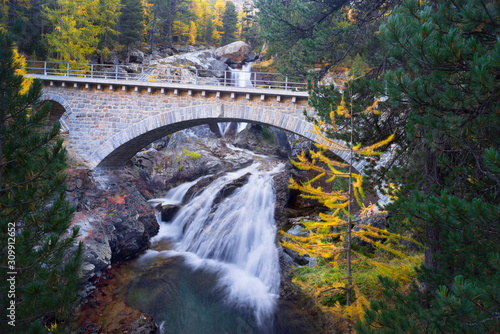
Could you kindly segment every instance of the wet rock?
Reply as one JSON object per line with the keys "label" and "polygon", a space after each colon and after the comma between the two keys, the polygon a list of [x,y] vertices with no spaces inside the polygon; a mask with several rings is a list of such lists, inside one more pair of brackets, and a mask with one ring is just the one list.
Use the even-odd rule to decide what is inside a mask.
{"label": "wet rock", "polygon": [[156,207],[159,212],[160,212],[161,216],[161,221],[166,222],[171,221],[180,209],[182,207],[179,205],[168,205],[162,206],[161,204]]}
{"label": "wet rock", "polygon": [[218,138],[222,138],[222,133],[221,135],[220,129],[217,123],[213,122],[212,122],[208,124],[210,129],[214,135]]}
{"label": "wet rock", "polygon": [[199,181],[193,186],[188,190],[183,199],[182,203],[185,204],[200,193],[211,183],[221,175],[219,174],[204,178]]}
{"label": "wet rock", "polygon": [[84,282],[89,281],[96,274],[107,268],[110,264],[135,257],[138,253],[147,248],[150,238],[156,234],[159,228],[155,215],[154,209],[148,204],[137,189],[135,181],[138,177],[129,174],[125,170],[106,173],[96,178],[90,176],[89,170],[83,169],[67,170],[68,197],[71,203],[77,207],[77,213],[73,216],[72,224],[80,228],[80,238],[84,246],[84,262],[82,266],[82,277]]}
{"label": "wet rock", "polygon": [[214,54],[218,59],[222,60],[227,64],[241,64],[252,61],[256,59],[256,55],[248,44],[242,41],[238,41],[221,47],[215,50]]}
{"label": "wet rock", "polygon": [[284,171],[275,175],[273,178],[275,185],[276,196],[275,211],[275,219],[279,230],[283,228],[287,220],[285,212],[287,208],[289,200],[290,193],[289,184],[290,172],[289,167]]}
{"label": "wet rock", "polygon": [[252,173],[248,173],[231,182],[224,186],[215,197],[213,204],[215,206],[226,198],[231,196],[235,191],[243,186],[247,183],[248,183],[248,180]]}

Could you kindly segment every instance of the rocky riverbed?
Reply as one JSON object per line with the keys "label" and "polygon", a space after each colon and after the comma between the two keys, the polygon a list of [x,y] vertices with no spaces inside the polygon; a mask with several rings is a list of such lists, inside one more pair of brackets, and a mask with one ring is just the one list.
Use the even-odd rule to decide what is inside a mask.
{"label": "rocky riverbed", "polygon": [[[182,183],[192,181],[204,175],[216,175],[250,165],[255,160],[241,149],[251,149],[259,155],[273,156],[288,166],[274,177],[276,193],[275,217],[279,230],[299,215],[314,211],[313,205],[303,201],[287,188],[292,166],[287,159],[291,152],[285,133],[256,125],[248,125],[241,133],[226,132],[226,138],[220,139],[221,134],[206,126],[186,130],[154,143],[137,154],[123,169],[90,171],[83,169],[72,169],[68,171],[68,196],[77,210],[72,223],[80,227],[81,235],[85,250],[82,277],[84,284],[80,317],[80,333],[121,332],[125,330],[130,332],[153,333],[157,330],[152,317],[130,308],[120,294],[122,286],[132,278],[125,262],[135,258],[150,246],[150,240],[158,231],[155,206],[149,200],[163,196],[170,189]],[[280,302],[283,307],[290,307],[289,303],[304,302],[300,292],[291,282],[289,270],[294,260],[280,249],[281,281]],[[230,186],[221,196],[230,196]],[[202,181],[192,191],[203,187]],[[104,319],[99,314],[108,314]],[[232,187],[238,187],[237,181]]]}

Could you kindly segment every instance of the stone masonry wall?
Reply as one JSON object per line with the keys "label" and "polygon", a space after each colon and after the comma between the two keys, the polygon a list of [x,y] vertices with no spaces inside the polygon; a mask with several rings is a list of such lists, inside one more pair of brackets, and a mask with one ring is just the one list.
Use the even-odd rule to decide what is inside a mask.
{"label": "stone masonry wall", "polygon": [[[94,87],[90,89],[45,85],[43,99],[55,101],[64,106],[69,122],[69,149],[79,156],[90,168],[94,168],[108,157],[109,165],[115,165],[119,159],[133,156],[139,150],[150,142],[184,128],[209,122],[224,121],[239,121],[256,122],[281,128],[313,140],[312,127],[303,117],[303,109],[309,109],[306,99],[292,103],[292,97],[282,98],[279,103],[275,97],[268,96],[263,102],[260,95],[252,95],[248,100],[246,95],[236,95],[234,100],[228,92],[218,97],[213,93],[203,97],[199,91],[189,95],[186,90],[176,96],[172,90],[163,95],[159,90],[150,93],[145,88],[138,92],[131,88],[125,91],[120,87],[100,89]],[[114,161],[108,156],[115,154]],[[117,152],[122,151],[118,157]]]}

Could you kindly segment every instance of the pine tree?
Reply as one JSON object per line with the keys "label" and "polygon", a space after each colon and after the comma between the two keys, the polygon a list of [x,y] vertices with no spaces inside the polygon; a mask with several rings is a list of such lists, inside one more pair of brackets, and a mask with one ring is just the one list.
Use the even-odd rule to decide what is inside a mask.
{"label": "pine tree", "polygon": [[101,57],[101,63],[104,63],[111,52],[117,49],[117,38],[119,33],[116,29],[118,24],[118,20],[120,13],[120,0],[100,0],[97,16],[96,24],[98,28],[99,40],[98,52]]}
{"label": "pine tree", "polygon": [[256,0],[253,5],[258,9],[257,14],[258,23],[261,28],[263,37],[269,42],[269,54],[279,55],[277,63],[279,71],[286,74],[290,77],[296,77],[295,81],[302,81],[307,78],[309,70],[317,66],[320,70],[315,72],[315,81],[321,80],[330,70],[340,65],[350,56],[359,53],[373,60],[374,65],[378,66],[384,57],[378,51],[377,39],[372,37],[381,22],[392,9],[395,4],[402,0],[328,0],[318,1],[300,0],[290,1]]}
{"label": "pine tree", "polygon": [[394,213],[407,218],[413,227],[424,229],[426,247],[425,264],[418,273],[419,287],[415,286],[407,297],[393,291],[397,283],[384,279],[387,300],[373,303],[364,325],[358,325],[361,332],[458,332],[462,333],[495,332],[500,326],[500,291],[499,287],[500,217],[500,116],[498,112],[500,97],[499,83],[500,61],[500,8],[496,1],[464,0],[431,2],[407,0],[392,13],[387,23],[380,27],[380,35],[389,48],[393,60],[401,67],[397,70],[389,72],[381,83],[376,84],[381,92],[387,87],[388,102],[398,107],[406,106],[406,144],[397,168],[393,168],[389,181],[400,185],[396,194],[398,198],[389,208]]}
{"label": "pine tree", "polygon": [[43,83],[36,80],[27,90],[26,79],[21,75],[23,63],[16,53],[12,40],[5,32],[0,32],[0,232],[2,240],[0,244],[0,305],[1,309],[7,312],[0,321],[0,331],[12,333],[45,332],[43,325],[57,324],[58,329],[67,326],[78,296],[79,270],[82,252],[82,245],[75,246],[78,234],[78,228],[69,229],[73,209],[65,197],[65,182],[66,152],[62,145],[62,139],[57,138],[60,126],[57,121],[48,133],[43,128],[50,110],[50,105],[46,104],[42,106],[39,100]]}
{"label": "pine tree", "polygon": [[142,4],[140,0],[122,0],[122,11],[119,19],[121,30],[120,42],[126,46],[127,50],[127,61],[129,61],[130,52],[133,45],[141,42],[142,34],[144,27],[143,20],[144,22],[144,13]]}
{"label": "pine tree", "polygon": [[223,33],[221,41],[222,45],[226,45],[236,41],[236,35],[238,19],[238,15],[236,11],[236,8],[233,2],[230,0],[226,2],[226,6],[224,14],[222,21],[223,21],[222,31]]}
{"label": "pine tree", "polygon": [[222,34],[223,28],[223,18],[225,10],[225,2],[222,0],[216,0],[213,11],[213,32],[211,37],[215,45],[220,45],[221,41]]}
{"label": "pine tree", "polygon": [[82,0],[75,1],[65,0],[57,0],[53,9],[48,6],[44,6],[44,13],[47,19],[55,29],[44,36],[47,42],[48,48],[56,60],[75,61],[85,63],[88,56],[92,54],[96,51],[99,42],[97,27],[93,25],[92,19],[90,13],[95,13],[98,4],[94,2],[90,3]]}
{"label": "pine tree", "polygon": [[255,18],[254,9],[252,5],[246,0],[243,5],[242,12],[242,22],[241,39],[251,46],[253,48],[262,43],[262,39],[259,32],[259,28]]}

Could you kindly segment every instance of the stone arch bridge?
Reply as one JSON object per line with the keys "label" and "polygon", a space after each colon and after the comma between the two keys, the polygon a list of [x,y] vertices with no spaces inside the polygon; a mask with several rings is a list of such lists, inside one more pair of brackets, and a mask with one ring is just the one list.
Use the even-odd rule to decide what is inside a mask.
{"label": "stone arch bridge", "polygon": [[308,92],[272,89],[169,84],[152,82],[134,82],[123,80],[97,79],[44,75],[33,75],[45,81],[42,99],[53,102],[51,118],[62,117],[63,124],[69,131],[69,149],[81,159],[89,168],[121,166],[141,149],[157,139],[183,129],[202,124],[232,121],[258,123],[279,128],[304,137],[313,140],[312,125],[305,120],[303,109],[309,109],[307,104]]}
{"label": "stone arch bridge", "polygon": [[[61,119],[64,127],[69,131],[69,142],[68,149],[90,169],[121,166],[149,143],[180,130],[202,124],[214,124],[218,122],[249,122],[272,126],[314,141],[319,141],[313,131],[313,126],[305,119],[304,110],[312,111],[308,104],[308,92],[286,89],[255,88],[196,84],[184,84],[165,82],[80,77],[68,75],[33,74],[30,76],[44,80],[43,100],[54,102],[50,119]],[[360,171],[363,165],[355,166]],[[344,159],[348,157],[340,155]]]}

